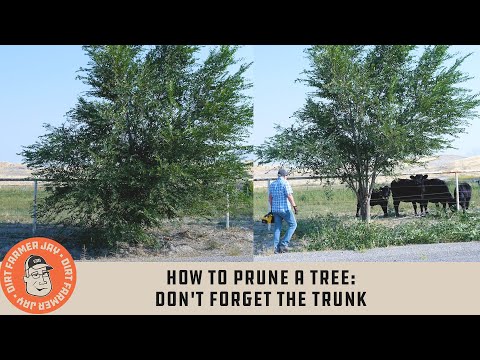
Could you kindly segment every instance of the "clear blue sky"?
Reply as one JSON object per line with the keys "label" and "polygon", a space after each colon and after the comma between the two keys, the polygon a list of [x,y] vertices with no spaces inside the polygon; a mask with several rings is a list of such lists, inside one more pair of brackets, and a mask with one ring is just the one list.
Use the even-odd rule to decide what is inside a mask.
{"label": "clear blue sky", "polygon": [[[75,79],[79,68],[86,65],[88,60],[80,46],[9,46],[1,45],[0,53],[0,161],[21,162],[22,158],[18,154],[22,149],[22,145],[34,144],[38,137],[45,133],[42,124],[47,123],[58,125],[65,121],[65,115],[76,103],[77,99],[87,88],[81,81]],[[274,134],[273,124],[288,125],[292,122],[291,115],[304,104],[306,89],[305,85],[294,82],[308,65],[303,52],[306,46],[286,45],[257,45],[243,47],[239,52],[239,56],[244,58],[246,62],[255,61],[247,76],[255,84],[253,89],[255,122],[251,138],[251,144],[259,145],[268,137]],[[460,150],[449,150],[448,154],[457,154],[465,156],[480,155],[480,142],[476,139],[480,134],[480,119],[467,128],[469,132],[453,143]],[[463,69],[475,78],[466,85],[480,93],[480,46],[474,46],[453,46],[452,50],[460,53],[473,52],[472,56],[465,61]]]}
{"label": "clear blue sky", "polygon": [[[81,47],[72,45],[66,46],[46,46],[42,45],[32,46],[10,46],[0,45],[0,161],[21,163],[22,157],[16,154],[22,151],[22,146],[30,145],[36,142],[39,136],[46,134],[42,124],[47,123],[57,126],[66,121],[65,114],[76,105],[78,96],[82,95],[89,88],[80,80],[76,80],[79,68],[87,66],[88,59]],[[238,52],[238,58],[243,58],[245,63],[253,62],[253,46],[244,46]],[[253,83],[253,64],[245,76]],[[207,53],[207,49],[201,52],[200,58]],[[248,93],[253,94],[253,90]]]}
{"label": "clear blue sky", "polygon": [[33,144],[39,136],[45,133],[42,124],[47,123],[58,125],[63,122],[65,113],[73,107],[79,94],[86,89],[81,80],[75,80],[76,72],[81,66],[86,66],[87,60],[80,46],[9,46],[1,45],[0,51],[0,161],[21,162],[21,156],[15,155],[22,150],[22,146]]}

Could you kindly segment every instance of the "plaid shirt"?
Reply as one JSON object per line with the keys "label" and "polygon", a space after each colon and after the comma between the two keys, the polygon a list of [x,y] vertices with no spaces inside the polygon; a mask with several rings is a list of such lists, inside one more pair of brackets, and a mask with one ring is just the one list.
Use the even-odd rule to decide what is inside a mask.
{"label": "plaid shirt", "polygon": [[272,212],[285,212],[291,209],[289,202],[287,198],[288,195],[293,193],[292,189],[289,183],[283,178],[279,177],[278,179],[270,184],[269,191],[269,195],[272,195]]}

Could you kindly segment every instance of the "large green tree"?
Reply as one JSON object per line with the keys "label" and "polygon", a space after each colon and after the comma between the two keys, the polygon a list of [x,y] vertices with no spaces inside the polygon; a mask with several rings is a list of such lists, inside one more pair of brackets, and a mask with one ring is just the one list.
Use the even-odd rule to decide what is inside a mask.
{"label": "large green tree", "polygon": [[85,97],[79,97],[76,107],[69,112],[65,123],[58,127],[47,126],[47,132],[35,144],[25,147],[23,152],[24,162],[34,170],[34,175],[48,180],[48,195],[39,213],[47,220],[61,217],[61,221],[81,225],[100,239],[138,241],[146,240],[146,230],[163,219],[188,214],[208,213],[215,199],[225,196],[247,172],[242,156],[248,149],[245,142],[253,122],[253,110],[250,98],[245,91],[252,86],[244,75],[250,65],[237,60],[237,46],[219,46],[210,48],[204,61],[199,60],[200,46],[161,45],[157,46],[85,46],[84,50],[89,57],[88,67],[81,70],[80,78],[90,87]]}
{"label": "large green tree", "polygon": [[321,176],[338,178],[354,191],[361,206],[362,220],[369,220],[371,191],[379,174],[392,174],[398,165],[406,162],[415,163],[425,156],[431,155],[442,149],[450,147],[451,139],[464,131],[469,119],[476,117],[475,108],[480,103],[477,95],[460,85],[469,78],[460,68],[465,57],[450,54],[448,45],[422,47],[403,45],[332,45],[309,47],[306,52],[311,68],[304,70],[305,78],[301,79],[312,91],[308,94],[305,105],[295,113],[296,122],[288,128],[279,128],[277,133],[256,150],[262,162],[280,161],[302,169],[310,170]]}

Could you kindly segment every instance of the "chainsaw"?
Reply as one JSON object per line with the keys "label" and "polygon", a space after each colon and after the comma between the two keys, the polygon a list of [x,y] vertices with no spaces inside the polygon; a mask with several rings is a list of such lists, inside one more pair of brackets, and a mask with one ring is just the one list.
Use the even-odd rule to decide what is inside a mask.
{"label": "chainsaw", "polygon": [[267,224],[275,223],[274,222],[274,217],[272,212],[269,212],[269,213],[264,216],[263,215],[262,222],[262,223]]}

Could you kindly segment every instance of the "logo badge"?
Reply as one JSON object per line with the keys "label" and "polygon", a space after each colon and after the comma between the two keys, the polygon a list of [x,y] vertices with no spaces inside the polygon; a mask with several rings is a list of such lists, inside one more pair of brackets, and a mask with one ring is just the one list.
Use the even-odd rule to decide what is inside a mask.
{"label": "logo badge", "polygon": [[76,269],[74,261],[69,252],[60,244],[52,239],[41,237],[35,237],[23,240],[10,249],[4,258],[0,266],[0,279],[2,290],[9,301],[17,308],[28,313],[37,314],[45,314],[56,310],[65,304],[72,294],[76,284]]}

